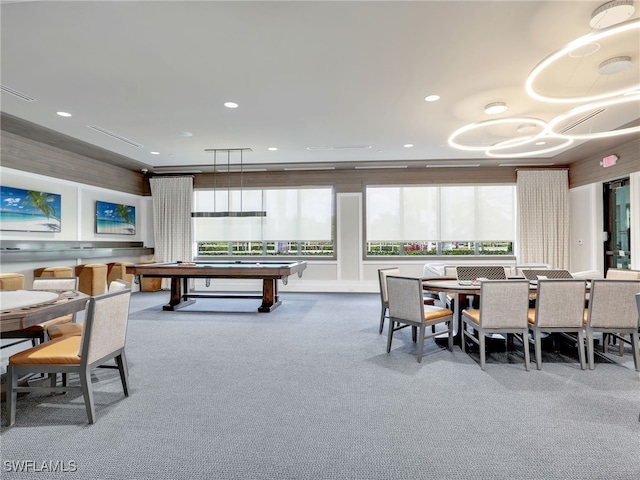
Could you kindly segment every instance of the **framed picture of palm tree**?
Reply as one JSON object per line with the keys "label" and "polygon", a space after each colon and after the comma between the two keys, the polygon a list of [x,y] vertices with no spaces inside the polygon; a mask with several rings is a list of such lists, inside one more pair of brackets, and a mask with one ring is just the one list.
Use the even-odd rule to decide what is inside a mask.
{"label": "framed picture of palm tree", "polygon": [[136,215],[134,206],[106,202],[100,201],[96,201],[96,234],[111,234],[132,235],[136,235]]}
{"label": "framed picture of palm tree", "polygon": [[0,230],[34,232],[61,232],[61,195],[57,194],[4,186],[0,186]]}

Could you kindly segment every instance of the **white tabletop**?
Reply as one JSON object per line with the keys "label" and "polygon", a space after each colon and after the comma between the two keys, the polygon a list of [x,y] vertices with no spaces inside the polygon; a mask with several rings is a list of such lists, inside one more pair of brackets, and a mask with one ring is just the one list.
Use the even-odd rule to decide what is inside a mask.
{"label": "white tabletop", "polygon": [[3,310],[10,310],[24,307],[28,307],[50,302],[56,300],[59,296],[59,294],[55,292],[45,291],[21,290],[17,290],[13,291],[0,291],[0,308]]}

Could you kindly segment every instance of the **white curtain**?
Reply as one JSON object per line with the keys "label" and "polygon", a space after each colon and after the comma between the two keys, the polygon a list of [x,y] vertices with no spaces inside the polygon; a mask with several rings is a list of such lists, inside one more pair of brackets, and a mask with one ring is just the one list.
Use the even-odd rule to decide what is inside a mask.
{"label": "white curtain", "polygon": [[519,228],[519,252],[518,259],[519,263],[544,263],[560,269],[568,269],[570,260],[569,254],[570,236],[568,170],[522,170],[517,173],[517,184]]}
{"label": "white curtain", "polygon": [[[149,180],[152,194],[155,250],[154,258],[163,262],[192,261],[193,255],[193,245],[192,220],[191,216],[193,199],[193,178],[186,176],[180,177],[153,177]],[[163,288],[168,288],[169,280],[163,278]]]}

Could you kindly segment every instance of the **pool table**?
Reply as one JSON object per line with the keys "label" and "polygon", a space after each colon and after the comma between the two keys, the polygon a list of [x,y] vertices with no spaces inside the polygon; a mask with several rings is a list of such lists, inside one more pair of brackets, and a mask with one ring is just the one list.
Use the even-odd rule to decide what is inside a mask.
{"label": "pool table", "polygon": [[[172,311],[194,303],[194,298],[262,298],[262,303],[258,309],[259,312],[270,312],[276,308],[282,303],[278,295],[277,279],[281,279],[286,285],[288,276],[296,274],[300,277],[307,266],[306,262],[302,261],[281,262],[277,261],[215,261],[175,262],[144,264],[138,264],[126,267],[126,273],[154,278],[171,278],[171,291],[169,303],[163,306],[163,310]],[[262,295],[209,293],[210,292],[193,292],[189,290],[189,280],[192,278],[263,279]]]}

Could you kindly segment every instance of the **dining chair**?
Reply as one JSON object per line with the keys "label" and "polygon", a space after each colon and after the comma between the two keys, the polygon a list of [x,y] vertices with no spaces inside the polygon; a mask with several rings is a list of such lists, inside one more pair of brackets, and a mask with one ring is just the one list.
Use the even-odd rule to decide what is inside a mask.
{"label": "dining chair", "polygon": [[518,277],[523,277],[522,270],[525,269],[550,269],[551,267],[550,265],[543,263],[527,263],[523,264],[520,264],[515,266],[515,276]]}
{"label": "dining chair", "polygon": [[[83,322],[73,322],[69,323],[52,325],[47,328],[47,333],[50,339],[55,339],[64,336],[81,335],[83,330]],[[123,280],[114,280],[109,283],[108,292],[110,293],[125,290],[131,288],[131,284]]]}
{"label": "dining chair", "polygon": [[[49,338],[47,333],[49,328],[55,325],[70,324],[74,319],[74,315],[65,315],[22,329],[2,333],[2,338],[11,338],[30,339],[33,347]],[[33,280],[32,290],[57,290],[61,291],[72,290],[77,290],[78,281],[77,277],[38,277]],[[1,348],[5,348],[11,345],[6,345]]]}
{"label": "dining chair", "polygon": [[[463,309],[462,314],[462,350],[466,352],[466,338],[479,345],[481,370],[485,370],[486,362],[486,335],[501,333],[520,335],[524,349],[525,365],[526,370],[529,371],[530,357],[528,339],[529,284],[527,280],[512,279],[510,280],[485,280],[480,282],[480,302],[479,309]],[[510,343],[507,339],[507,348]],[[467,327],[471,327],[470,331]]]}
{"label": "dining chair", "polygon": [[399,268],[387,268],[378,270],[379,285],[381,304],[381,310],[379,328],[379,333],[382,334],[383,329],[385,320],[388,316],[388,308],[389,304],[388,299],[387,280],[387,276],[392,275],[400,275],[400,271]]}
{"label": "dining chair", "polygon": [[[448,309],[424,304],[422,282],[421,278],[395,276],[387,275],[389,323],[388,328],[387,353],[390,353],[394,332],[395,332],[411,325],[413,341],[418,343],[417,361],[422,362],[425,339],[444,334],[445,331],[435,331],[435,326],[439,324],[445,324],[448,338],[448,348],[451,352],[453,348],[453,312]],[[432,327],[428,334],[427,327]]]}
{"label": "dining chair", "polygon": [[575,335],[575,337],[569,337],[577,346],[581,369],[586,369],[584,345],[584,327],[583,323],[586,288],[585,280],[546,279],[538,281],[536,305],[534,309],[529,309],[528,321],[530,330],[533,336],[536,364],[539,371],[542,367],[542,334],[556,332]]}
{"label": "dining chair", "polygon": [[[10,356],[7,369],[9,391],[7,397],[7,425],[15,424],[17,396],[18,392],[81,390],[84,401],[89,423],[93,424],[96,418],[91,375],[92,370],[113,358],[117,364],[125,396],[129,396],[128,371],[125,354],[125,342],[131,291],[127,289],[90,298],[87,306],[84,331],[81,336],[69,336],[49,341]],[[45,386],[34,385],[30,386],[18,386],[18,378],[22,375],[42,372],[54,375],[58,373],[79,375],[79,385]]]}
{"label": "dining chair", "polygon": [[532,281],[535,281],[542,277],[548,279],[572,279],[573,275],[569,271],[565,269],[552,269],[522,269],[521,272],[525,279]]}
{"label": "dining chair", "polygon": [[630,343],[632,347],[635,369],[640,372],[639,333],[639,322],[636,296],[640,289],[640,280],[608,279],[594,279],[591,283],[589,306],[587,313],[585,330],[588,355],[589,369],[593,370],[595,353],[594,342],[594,333],[599,332],[603,333],[603,354],[609,353],[605,335],[613,335],[622,342],[628,342],[623,336],[630,335]]}

